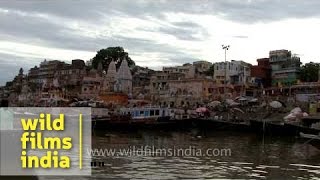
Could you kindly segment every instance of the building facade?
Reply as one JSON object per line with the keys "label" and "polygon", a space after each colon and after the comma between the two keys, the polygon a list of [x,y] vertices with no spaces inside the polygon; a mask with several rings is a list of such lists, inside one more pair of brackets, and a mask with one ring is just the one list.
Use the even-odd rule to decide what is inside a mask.
{"label": "building facade", "polygon": [[291,51],[285,50],[275,50],[269,52],[269,58],[272,71],[272,85],[275,86],[289,86],[295,84],[298,80],[299,76],[300,64],[301,66],[300,58],[296,56],[292,55]]}
{"label": "building facade", "polygon": [[239,85],[244,84],[250,81],[251,71],[251,64],[241,61],[231,60],[231,62],[219,62],[214,64],[214,78],[218,83],[223,84],[230,84]]}
{"label": "building facade", "polygon": [[251,67],[251,73],[252,83],[258,86],[258,87],[262,87],[266,88],[271,86],[271,68],[269,60],[269,58],[259,58],[261,59],[257,59],[258,65],[255,65]]}

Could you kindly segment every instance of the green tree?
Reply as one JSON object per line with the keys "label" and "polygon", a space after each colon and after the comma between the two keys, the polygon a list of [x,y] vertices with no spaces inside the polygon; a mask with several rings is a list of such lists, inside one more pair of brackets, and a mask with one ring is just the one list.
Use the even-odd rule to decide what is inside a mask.
{"label": "green tree", "polygon": [[122,60],[126,59],[128,62],[129,67],[131,67],[135,66],[135,62],[129,57],[128,53],[124,51],[125,50],[121,47],[107,47],[109,48],[99,50],[95,56],[92,60],[92,64],[93,68],[97,69],[100,62],[102,63],[103,69],[107,70],[108,66],[109,65],[111,61],[115,61],[116,67],[119,68],[122,62]]}
{"label": "green tree", "polygon": [[318,72],[319,74],[320,65],[319,63],[315,63],[311,62],[309,63],[307,63],[301,67],[300,76],[300,80],[304,82],[314,82],[318,81],[318,76],[319,78]]}
{"label": "green tree", "polygon": [[19,74],[20,76],[23,75],[24,70],[23,70],[22,66],[19,71]]}
{"label": "green tree", "polygon": [[205,73],[206,76],[213,76],[214,74],[214,64],[210,66],[210,67]]}
{"label": "green tree", "polygon": [[8,81],[8,83],[7,81],[5,87],[9,87],[13,86],[13,82],[12,81]]}

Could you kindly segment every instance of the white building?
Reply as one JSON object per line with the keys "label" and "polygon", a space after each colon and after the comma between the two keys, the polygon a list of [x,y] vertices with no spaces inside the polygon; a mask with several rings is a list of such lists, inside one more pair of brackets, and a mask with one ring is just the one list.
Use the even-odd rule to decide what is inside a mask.
{"label": "white building", "polygon": [[205,77],[205,72],[209,70],[209,69],[212,65],[213,64],[207,61],[195,61],[197,62],[193,62],[193,64],[187,63],[181,66],[165,67],[163,67],[163,72],[167,74],[180,73],[185,75],[185,78],[194,78]]}
{"label": "white building", "polygon": [[[225,62],[220,62],[214,64],[214,78],[217,82],[224,83],[225,79],[226,80],[226,84],[242,84],[246,83],[250,81],[250,76],[251,72],[250,70],[251,64],[245,63],[247,62],[241,61],[231,60],[231,62],[226,62],[227,63],[225,66]],[[227,68],[225,71],[225,67]],[[226,79],[225,77],[226,75]]]}
{"label": "white building", "polygon": [[192,66],[192,64],[184,64],[186,65],[179,66],[167,67],[163,67],[163,72],[167,74],[174,73],[180,73],[187,74]]}

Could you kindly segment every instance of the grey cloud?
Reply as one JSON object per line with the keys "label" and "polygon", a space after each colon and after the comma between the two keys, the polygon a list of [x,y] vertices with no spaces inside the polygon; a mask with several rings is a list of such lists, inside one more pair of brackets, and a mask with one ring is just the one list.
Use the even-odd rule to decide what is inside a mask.
{"label": "grey cloud", "polygon": [[36,66],[34,65],[39,65],[39,63],[44,59],[34,58],[29,58],[17,56],[1,53],[0,54],[0,70],[1,74],[0,79],[0,86],[5,84],[8,81],[13,80],[14,77],[18,74],[19,70],[22,67],[24,69],[24,73],[27,73],[30,68]]}
{"label": "grey cloud", "polygon": [[179,62],[183,63],[185,58],[189,58],[193,56],[189,54],[189,53],[182,49],[180,49],[174,46],[175,45],[157,43],[157,42],[150,40],[141,39],[137,38],[131,38],[123,36],[117,36],[113,39],[116,39],[117,44],[126,48],[124,49],[130,49],[130,50],[129,54],[133,54],[138,55],[146,52],[151,53],[156,53],[161,54],[161,58],[162,56],[164,60],[169,58],[172,62],[172,58],[179,57]]}
{"label": "grey cloud", "polygon": [[178,27],[185,28],[196,28],[203,27],[198,24],[193,22],[183,21],[181,22],[173,22],[172,24]]}
{"label": "grey cloud", "polygon": [[318,16],[320,15],[318,9],[320,5],[320,2],[316,0],[303,1],[297,0],[253,0],[249,1],[237,0],[216,0],[210,5],[209,9],[214,10],[213,14],[220,16],[220,17],[234,21],[245,23],[249,23],[264,22],[275,21],[290,18],[304,18]]}
{"label": "grey cloud", "polygon": [[[47,1],[30,0],[26,1],[0,1],[0,8],[9,10],[9,13],[0,13],[0,39],[6,41],[27,43],[42,46],[77,50],[94,51],[111,46],[116,46],[120,45],[136,54],[147,52],[150,53],[159,53],[163,57],[172,61],[184,63],[189,58],[194,57],[188,52],[169,44],[160,44],[155,41],[138,38],[129,38],[124,35],[114,35],[111,37],[101,35],[91,37],[82,35],[77,33],[77,29],[73,29],[67,26],[70,21],[87,22],[97,25],[107,22],[112,22],[112,18],[121,16],[126,17],[135,17],[149,21],[151,17],[161,21],[167,21],[165,13],[183,13],[201,15],[214,15],[229,20],[248,24],[260,22],[266,22],[275,21],[288,18],[296,18],[319,17],[320,13],[319,9],[320,5],[320,1],[316,0],[300,1],[302,0],[253,0],[249,1],[239,0],[172,0],[154,1],[110,0],[106,1],[96,0],[63,1],[65,0]],[[137,29],[139,30],[165,33],[173,36],[179,39],[193,41],[203,40],[207,34],[206,30],[195,22],[185,20],[181,22],[173,22],[168,25],[163,25],[158,29]],[[9,60],[13,61],[28,67],[36,64],[40,60],[32,61],[28,58],[0,54],[0,59],[1,83],[7,74],[11,76],[18,71],[17,65],[9,63]],[[48,15],[48,19],[14,13],[10,13],[10,10],[32,14],[38,13]],[[58,23],[50,21],[50,17],[57,17],[66,20]],[[243,35],[235,35],[234,38],[249,38]]]}
{"label": "grey cloud", "polygon": [[235,38],[239,38],[243,39],[250,38],[248,36],[242,35],[236,35],[231,37]]}
{"label": "grey cloud", "polygon": [[[172,23],[173,27],[162,27],[158,29],[158,31],[164,33],[169,34],[174,36],[178,39],[183,40],[189,40],[193,41],[202,40],[208,35],[208,33],[205,28],[195,23],[191,22],[185,22],[187,21],[183,22],[176,22]],[[200,37],[198,36],[199,34],[200,36]]]}
{"label": "grey cloud", "polygon": [[64,17],[75,19],[93,20],[98,21],[106,15],[111,15],[117,12],[121,12],[131,16],[138,16],[142,18],[148,15],[159,17],[163,17],[163,12],[172,12],[176,13],[180,12],[198,14],[213,14],[230,20],[248,23],[271,21],[289,18],[301,18],[319,16],[320,12],[318,9],[320,5],[320,1],[316,0],[300,1],[302,0],[253,0],[249,1],[239,0],[216,0],[212,1],[206,0],[200,0],[196,1],[192,0],[154,1],[145,1],[119,0],[99,1],[101,0],[86,1],[82,0],[78,1],[64,1],[60,0],[56,1],[42,1],[33,0],[29,1],[4,1],[0,2],[1,7],[5,8],[18,9],[25,11],[53,14]]}
{"label": "grey cloud", "polygon": [[172,35],[176,37],[177,39],[184,40],[202,40],[200,39],[199,39],[193,36],[193,34],[197,32],[196,30],[192,30],[192,29],[189,30],[177,28],[159,28],[159,31],[163,33]]}
{"label": "grey cloud", "polygon": [[[75,29],[71,29],[64,25],[69,20],[78,20],[91,22],[99,24],[101,20],[107,21],[111,21],[113,16],[132,16],[147,19],[149,15],[161,19],[164,12],[172,12],[176,13],[180,12],[200,14],[213,14],[228,19],[248,23],[263,21],[268,21],[292,17],[310,17],[319,15],[318,7],[320,7],[320,2],[316,0],[303,1],[295,0],[267,0],[259,0],[248,3],[241,0],[221,0],[209,1],[203,0],[199,1],[187,0],[163,1],[134,1],[128,0],[112,1],[102,1],[98,0],[90,1],[64,1],[60,0],[56,1],[43,1],[32,0],[28,1],[0,1],[0,8],[31,13],[41,13],[67,18],[65,22],[61,22],[61,24],[55,24],[45,19],[33,17],[26,17],[13,14],[4,15],[0,16],[1,28],[0,27],[1,37],[13,40],[17,40],[30,43],[69,49],[95,51],[99,48],[103,47],[116,41],[111,38],[103,37],[85,37],[74,33]],[[207,34],[206,29],[193,22],[172,22],[173,27],[166,26],[148,31],[157,31],[172,35],[181,40],[202,40]]]}
{"label": "grey cloud", "polygon": [[60,25],[51,22],[44,19],[33,17],[26,18],[20,15],[12,13],[8,13],[0,17],[1,26],[0,31],[1,35],[0,36],[2,40],[15,41],[32,44],[47,46],[69,49],[95,51],[97,47],[102,46],[98,43],[104,41],[97,38],[84,37],[73,32],[76,30],[66,27],[62,22]]}
{"label": "grey cloud", "polygon": [[[135,47],[140,47],[138,44],[146,45],[145,40],[136,38],[134,42],[132,38],[126,41],[122,38],[120,38],[115,35],[111,37],[100,36],[92,37],[84,36],[75,32],[76,30],[64,25],[70,22],[66,21],[64,23],[58,24],[36,16],[30,16],[27,18],[24,16],[16,13],[12,13],[10,12],[0,17],[1,26],[0,31],[0,35],[1,39],[11,41],[17,41],[25,43],[68,49],[91,51],[96,51],[101,48],[122,44],[126,47],[133,43],[137,43],[132,46]],[[139,30],[166,33],[174,36],[178,39],[189,40],[201,40],[201,37],[206,36],[207,33],[205,29],[196,23],[188,22],[176,22],[169,26],[165,26],[159,29],[137,29]],[[155,45],[157,48],[157,43],[155,42],[148,41],[148,45],[151,46]],[[195,35],[200,34],[200,37]]]}
{"label": "grey cloud", "polygon": [[202,26],[196,23],[189,21],[184,21],[180,22],[174,22],[163,25],[159,28],[152,28],[140,27],[136,29],[138,30],[148,32],[157,32],[166,34],[171,35],[175,37],[179,40],[197,41],[202,40],[208,35],[208,33],[206,29]]}

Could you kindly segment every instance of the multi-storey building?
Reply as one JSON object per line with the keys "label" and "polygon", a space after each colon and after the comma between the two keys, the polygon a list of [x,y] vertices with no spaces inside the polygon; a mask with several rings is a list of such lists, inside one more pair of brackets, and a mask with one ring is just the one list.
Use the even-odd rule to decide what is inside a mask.
{"label": "multi-storey building", "polygon": [[28,77],[28,81],[32,83],[40,84],[41,83],[39,78],[39,74],[40,68],[36,66],[35,66],[29,70]]}
{"label": "multi-storey building", "polygon": [[141,66],[136,66],[134,67],[133,82],[133,87],[137,87],[148,86],[150,85],[150,78],[155,72],[155,71],[146,67],[147,68],[139,67]]}
{"label": "multi-storey building", "polygon": [[44,61],[40,63],[40,65],[38,73],[37,80],[35,80],[44,86],[48,87],[51,86],[54,78],[54,76],[57,70],[62,68],[65,64],[66,63],[61,61],[55,60],[49,61],[45,60]]}
{"label": "multi-storey building", "polygon": [[197,62],[194,64],[184,64],[183,66],[167,67],[163,68],[163,71],[159,71],[154,74],[151,78],[150,87],[150,93],[151,99],[155,104],[163,106],[178,107],[194,107],[210,99],[212,95],[214,82],[212,78],[208,79],[202,76],[199,72],[203,72],[207,71],[210,67],[210,63],[201,62]]}
{"label": "multi-storey building", "polygon": [[162,106],[169,107],[195,107],[200,104],[206,101],[210,101],[211,98],[214,93],[214,82],[212,79],[198,78],[190,79],[184,78],[182,79],[169,80],[161,79],[158,83],[158,88],[152,88],[151,94],[152,100],[155,104]]}
{"label": "multi-storey building", "polygon": [[291,51],[285,50],[275,50],[269,52],[269,56],[272,72],[272,85],[275,86],[281,86],[292,85],[296,83],[298,79],[301,62],[299,57],[292,55]]}
{"label": "multi-storey building", "polygon": [[86,68],[84,60],[76,59],[71,61],[73,62],[70,64],[64,64],[58,69],[56,69],[56,71],[54,75],[54,78],[58,80],[59,84],[62,86],[79,86],[81,83],[82,79],[86,73]]}
{"label": "multi-storey building", "polygon": [[210,68],[213,64],[211,62],[205,61],[195,61],[197,62],[193,62],[193,66],[195,67],[196,73],[197,75],[203,77],[207,75],[205,74]]}
{"label": "multi-storey building", "polygon": [[198,78],[207,76],[204,74],[209,70],[212,65],[213,64],[207,61],[196,61],[192,63],[194,64],[187,63],[181,66],[165,67],[163,67],[163,72],[169,74],[176,73],[180,73],[184,74],[186,78],[193,78],[197,77]]}
{"label": "multi-storey building", "polygon": [[215,63],[214,68],[214,79],[218,82],[222,83],[223,84],[236,84],[234,85],[244,84],[250,81],[250,70],[251,64],[241,61],[231,60],[231,62],[221,62]]}
{"label": "multi-storey building", "polygon": [[193,64],[186,63],[188,64],[185,64],[181,66],[165,67],[163,67],[163,73],[168,74],[180,74],[187,75],[191,69],[192,65]]}
{"label": "multi-storey building", "polygon": [[255,65],[251,67],[251,71],[252,83],[258,86],[259,87],[263,86],[264,88],[272,86],[271,85],[271,68],[269,60],[269,58],[259,58],[261,59],[257,59],[258,65]]}

